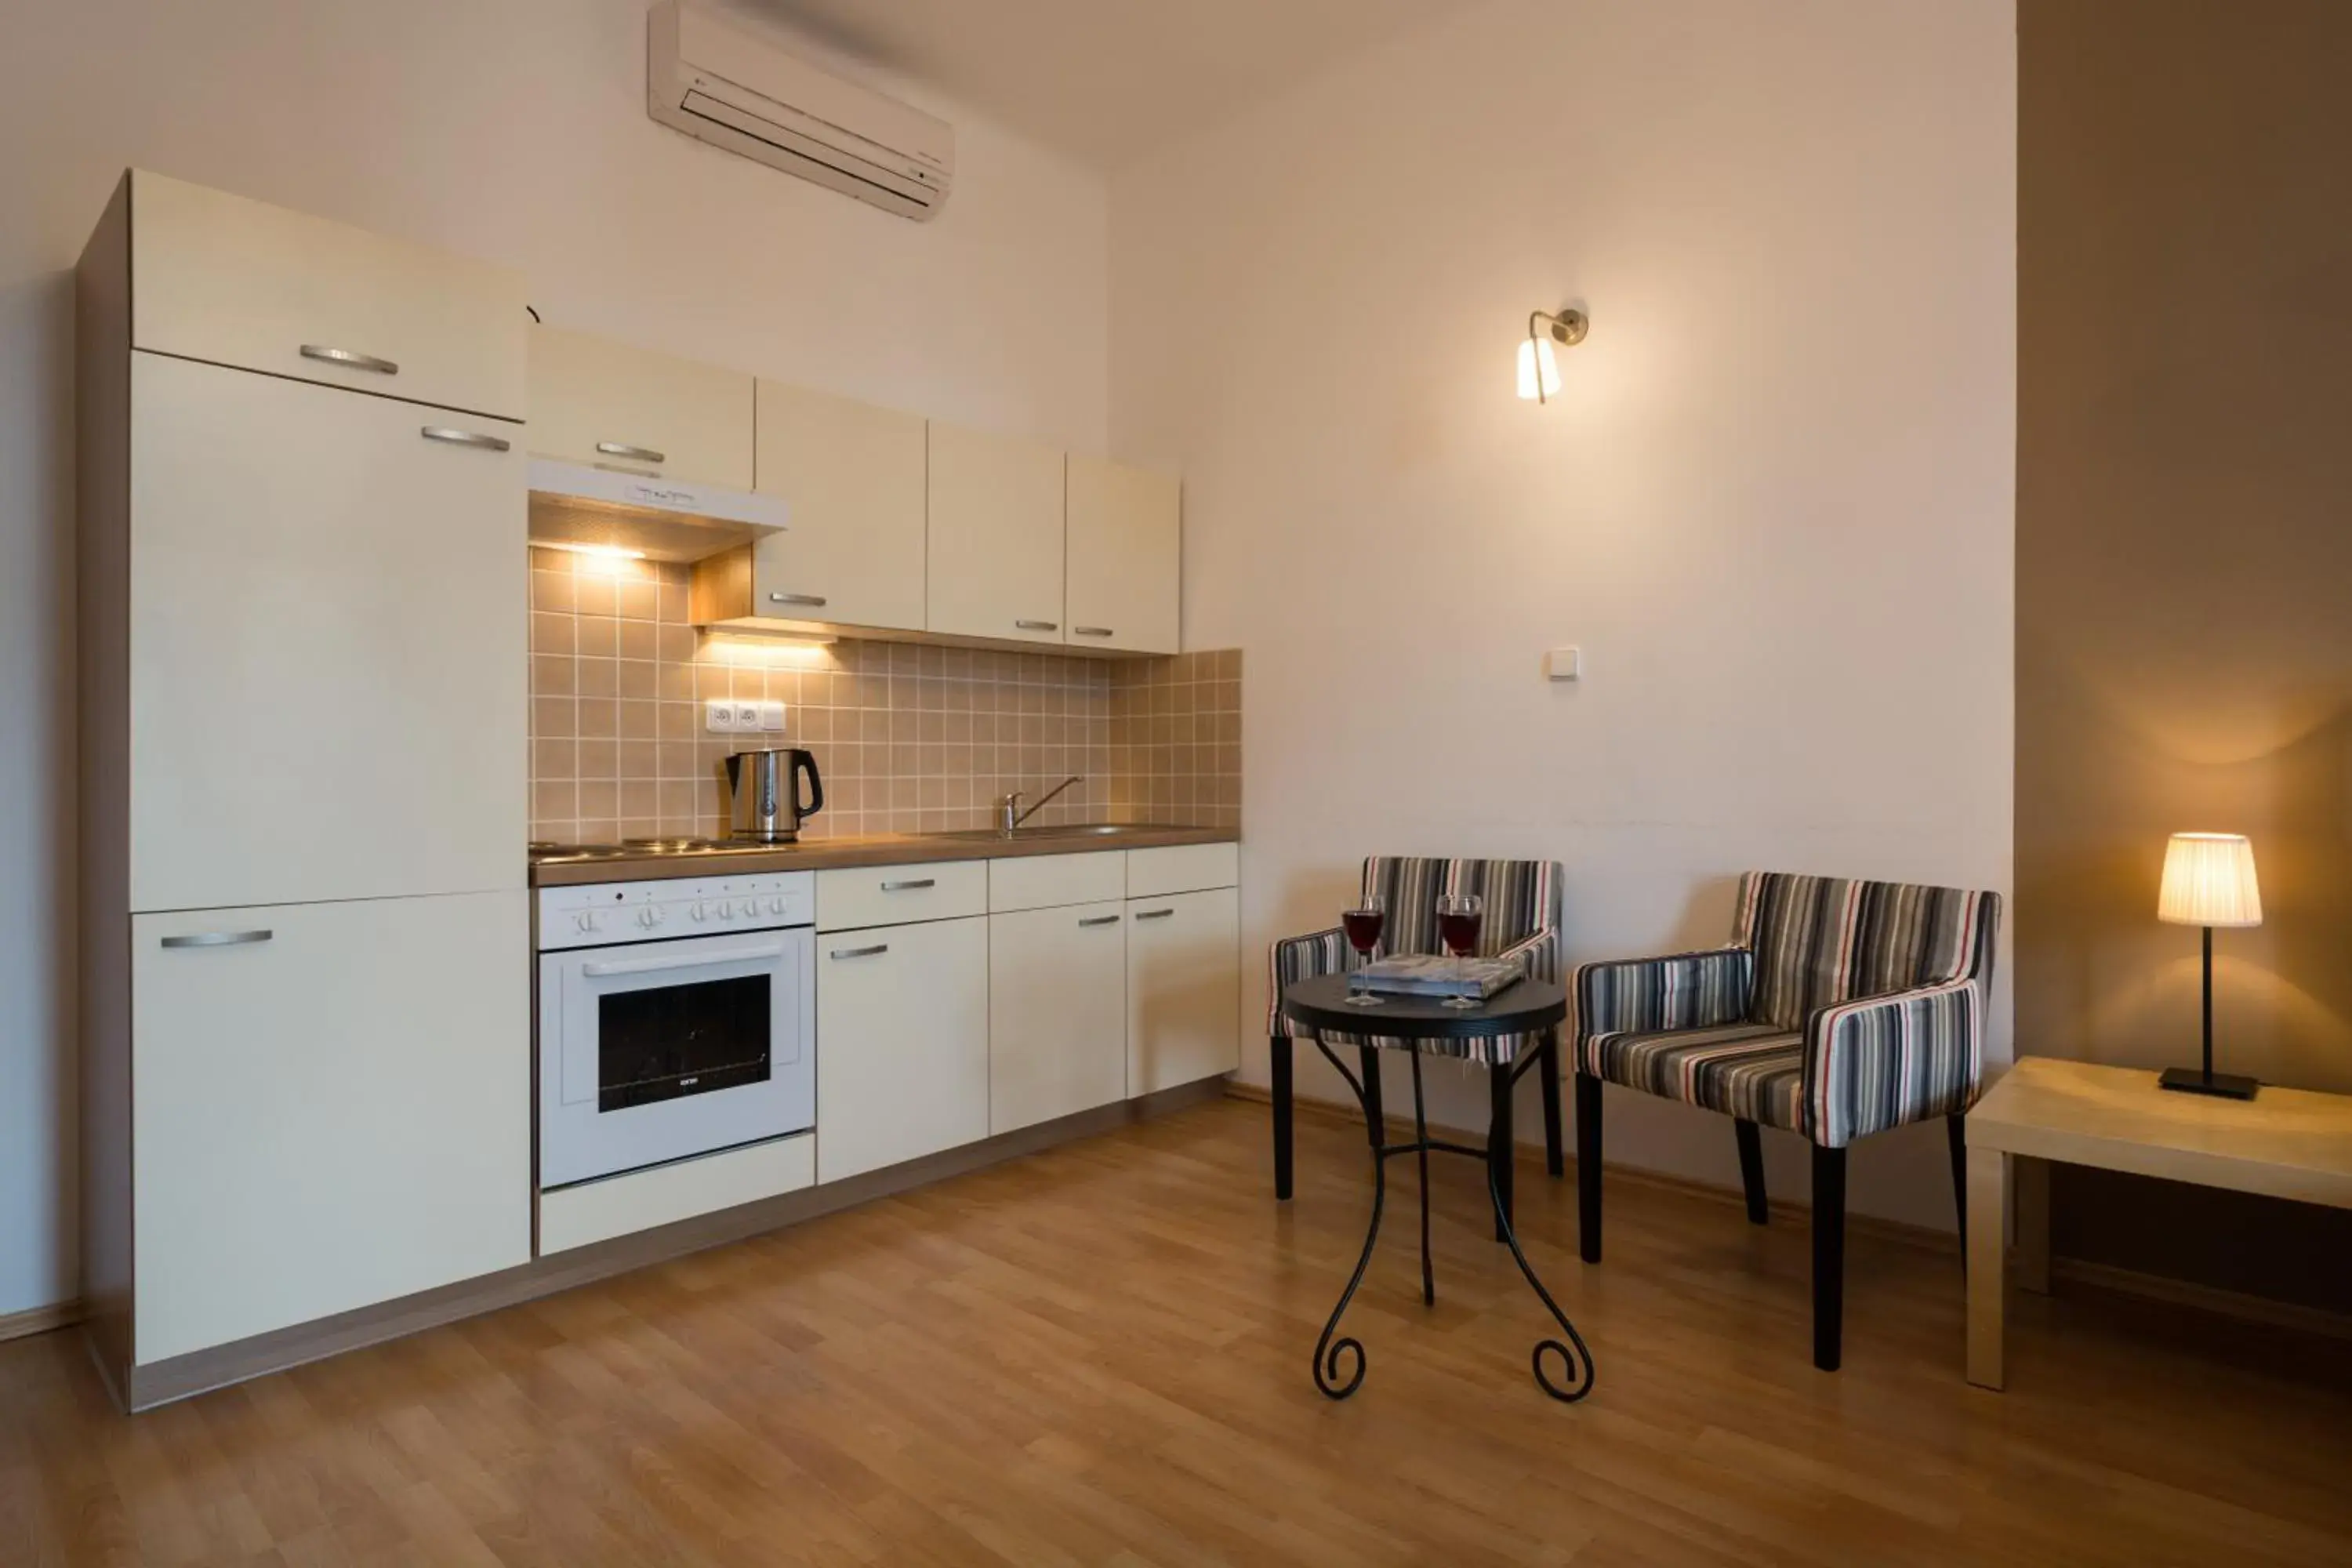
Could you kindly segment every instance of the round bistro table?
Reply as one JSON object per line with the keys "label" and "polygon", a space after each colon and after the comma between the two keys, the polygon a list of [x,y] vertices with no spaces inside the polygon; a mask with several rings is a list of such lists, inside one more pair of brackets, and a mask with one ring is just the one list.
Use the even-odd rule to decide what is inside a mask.
{"label": "round bistro table", "polygon": [[[1434,1304],[1434,1286],[1429,1243],[1428,1156],[1431,1151],[1471,1156],[1485,1163],[1499,1239],[1507,1243],[1522,1275],[1566,1336],[1538,1341],[1531,1358],[1534,1378],[1546,1394],[1570,1403],[1589,1394],[1594,1379],[1591,1356],[1576,1329],[1533,1269],[1515,1233],[1511,1202],[1509,1098],[1507,1086],[1495,1092],[1487,1148],[1432,1139],[1427,1131],[1421,1066],[1423,1042],[1525,1035],[1548,1036],[1542,1048],[1523,1052],[1508,1070],[1511,1084],[1548,1052],[1556,1052],[1568,1005],[1560,985],[1533,979],[1521,980],[1474,1008],[1449,1008],[1437,999],[1384,994],[1379,1007],[1348,1005],[1348,974],[1326,974],[1303,979],[1286,987],[1281,1003],[1284,1016],[1312,1033],[1318,1048],[1351,1088],[1366,1114],[1373,1158],[1374,1189],[1370,1224],[1358,1264],[1315,1346],[1313,1374],[1318,1389],[1335,1401],[1357,1392],[1367,1372],[1367,1356],[1360,1340],[1334,1335],[1361,1282],[1376,1245],[1384,1209],[1386,1162],[1409,1153],[1418,1159],[1421,1193],[1421,1253],[1424,1303]],[[1326,1032],[1405,1051],[1412,1063],[1414,1139],[1389,1143],[1373,1092],[1340,1061],[1322,1037]],[[1546,1352],[1559,1355],[1564,1376],[1556,1382],[1546,1369]],[[1346,1378],[1340,1376],[1344,1357],[1352,1352],[1353,1365]],[[1365,1052],[1367,1072],[1374,1060]]]}

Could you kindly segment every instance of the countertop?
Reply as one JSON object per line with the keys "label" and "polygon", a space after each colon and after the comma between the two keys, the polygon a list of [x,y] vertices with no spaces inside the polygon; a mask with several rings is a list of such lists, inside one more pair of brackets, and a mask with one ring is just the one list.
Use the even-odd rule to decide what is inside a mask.
{"label": "countertop", "polygon": [[539,887],[1013,858],[1238,842],[1238,828],[1139,825],[1106,837],[1047,832],[1013,837],[974,837],[948,834],[888,834],[823,838],[757,850],[732,849],[701,853],[567,858],[558,856],[532,864],[530,884]]}

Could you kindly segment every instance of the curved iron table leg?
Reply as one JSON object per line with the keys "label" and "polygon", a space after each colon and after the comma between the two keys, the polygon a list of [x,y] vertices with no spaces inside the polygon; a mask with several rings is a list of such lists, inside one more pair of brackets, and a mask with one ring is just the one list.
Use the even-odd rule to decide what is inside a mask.
{"label": "curved iron table leg", "polygon": [[[1580,1401],[1591,1392],[1595,1375],[1591,1354],[1574,1326],[1534,1271],[1517,1240],[1490,1165],[1488,1173],[1489,1192],[1504,1237],[1521,1273],[1566,1336],[1567,1342],[1549,1338],[1538,1341],[1530,1360],[1535,1381],[1550,1396],[1566,1404]],[[1559,1353],[1567,1383],[1556,1384],[1545,1371],[1544,1354],[1548,1351]]]}
{"label": "curved iron table leg", "polygon": [[[1347,1286],[1322,1330],[1315,1349],[1312,1370],[1317,1389],[1332,1400],[1345,1400],[1360,1387],[1368,1368],[1368,1356],[1360,1341],[1351,1336],[1334,1338],[1337,1327],[1360,1285],[1375,1247],[1384,1209],[1385,1162],[1379,1132],[1374,1132],[1372,1152],[1375,1184],[1370,1218],[1362,1250]],[[1318,1035],[1316,1047],[1354,1091],[1369,1119],[1372,1104],[1366,1089]],[[1342,1356],[1350,1352],[1354,1359],[1351,1374],[1341,1380]]]}

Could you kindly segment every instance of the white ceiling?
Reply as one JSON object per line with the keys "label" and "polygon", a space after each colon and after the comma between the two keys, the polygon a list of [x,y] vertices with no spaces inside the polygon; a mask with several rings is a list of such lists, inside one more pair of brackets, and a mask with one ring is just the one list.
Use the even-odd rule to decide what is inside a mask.
{"label": "white ceiling", "polygon": [[745,0],[748,7],[775,16],[831,47],[930,84],[1018,132],[1098,168],[1111,169],[1280,87],[1321,63],[1377,41],[1421,20],[1463,7],[1469,0]]}

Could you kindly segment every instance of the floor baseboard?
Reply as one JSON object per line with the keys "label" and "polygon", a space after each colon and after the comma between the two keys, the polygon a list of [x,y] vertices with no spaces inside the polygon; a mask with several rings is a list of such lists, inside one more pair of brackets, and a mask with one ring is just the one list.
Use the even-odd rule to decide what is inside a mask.
{"label": "floor baseboard", "polygon": [[82,1302],[77,1299],[0,1315],[0,1342],[69,1326],[79,1321],[85,1313]]}

